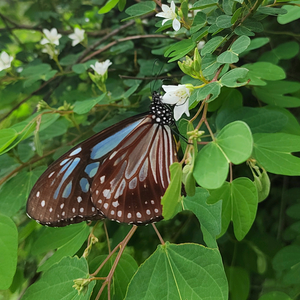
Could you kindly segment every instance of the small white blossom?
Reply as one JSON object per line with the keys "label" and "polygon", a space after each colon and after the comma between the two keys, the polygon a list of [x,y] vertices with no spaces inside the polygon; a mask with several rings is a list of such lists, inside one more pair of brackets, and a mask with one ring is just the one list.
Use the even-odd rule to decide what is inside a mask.
{"label": "small white blossom", "polygon": [[13,57],[9,55],[4,51],[2,53],[1,51],[0,58],[0,71],[5,70],[3,69],[7,69],[11,67],[11,63],[13,59]]}
{"label": "small white blossom", "polygon": [[71,39],[72,39],[72,46],[75,46],[84,40],[84,36],[85,30],[77,28],[75,28],[73,33],[67,36]]}
{"label": "small white blossom", "polygon": [[198,50],[201,50],[205,45],[205,40],[204,42],[203,40],[199,42],[197,46]]}
{"label": "small white blossom", "polygon": [[94,65],[90,65],[90,67],[94,69],[94,71],[100,75],[102,75],[103,76],[106,72],[109,66],[112,64],[110,60],[108,58],[106,61],[102,62],[96,62],[94,67]]}
{"label": "small white blossom", "polygon": [[161,101],[167,104],[175,105],[174,110],[174,117],[176,121],[185,113],[188,116],[190,116],[189,111],[189,104],[190,90],[185,86],[187,85],[177,85],[179,86],[172,85],[168,85],[170,86],[163,85],[162,87],[166,93],[164,95]]}
{"label": "small white blossom", "polygon": [[59,35],[56,28],[52,28],[50,32],[48,29],[43,29],[43,32],[45,36],[40,42],[42,45],[49,44],[49,43],[55,45],[59,45],[59,40],[62,36],[60,33]]}
{"label": "small white blossom", "polygon": [[49,55],[52,60],[54,56],[55,55],[57,56],[59,52],[58,50],[54,48],[55,47],[48,44],[46,44],[44,48],[42,50],[43,53],[45,53]]}
{"label": "small white blossom", "polygon": [[180,24],[179,20],[177,19],[177,15],[175,11],[175,4],[173,0],[170,7],[164,4],[162,4],[162,11],[164,11],[157,14],[155,15],[158,17],[166,18],[162,21],[162,25],[169,20],[173,20],[172,25],[173,29],[176,31],[178,31],[179,30],[181,25]]}

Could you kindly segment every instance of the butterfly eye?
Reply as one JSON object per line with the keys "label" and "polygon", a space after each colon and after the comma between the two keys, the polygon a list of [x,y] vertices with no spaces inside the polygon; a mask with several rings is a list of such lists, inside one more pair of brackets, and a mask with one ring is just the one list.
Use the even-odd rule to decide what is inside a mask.
{"label": "butterfly eye", "polygon": [[141,225],[162,220],[162,211],[161,200],[168,186],[170,180],[169,167],[177,159],[175,146],[170,127],[174,122],[170,109],[161,102],[161,96],[154,92],[149,113],[131,117],[114,125],[95,135],[73,148],[52,164],[38,180],[31,191],[27,204],[27,214],[41,224],[51,226],[62,226],[87,220],[94,220],[106,218],[124,223]]}

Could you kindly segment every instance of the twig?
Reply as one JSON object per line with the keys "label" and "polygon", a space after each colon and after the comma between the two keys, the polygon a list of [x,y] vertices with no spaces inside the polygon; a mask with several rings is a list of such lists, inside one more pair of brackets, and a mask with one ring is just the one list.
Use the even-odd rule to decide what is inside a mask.
{"label": "twig", "polygon": [[160,241],[162,245],[165,245],[165,243],[162,237],[159,232],[154,223],[152,223],[152,225]]}
{"label": "twig", "polygon": [[[102,293],[106,285],[108,286],[108,300],[112,299],[111,298],[110,293],[111,285],[111,281],[113,277],[116,268],[123,252],[128,242],[138,227],[134,225],[126,236],[123,241],[120,242],[106,258],[98,268],[91,276],[95,276],[118,249],[119,249],[119,251],[115,260],[109,273],[105,279],[95,299],[96,300],[98,300]],[[95,277],[90,280],[95,280],[99,278]]]}

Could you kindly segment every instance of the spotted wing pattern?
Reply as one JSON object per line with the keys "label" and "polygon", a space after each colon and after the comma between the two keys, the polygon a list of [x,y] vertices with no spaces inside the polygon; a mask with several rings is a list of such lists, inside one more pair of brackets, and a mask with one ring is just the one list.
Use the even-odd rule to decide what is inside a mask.
{"label": "spotted wing pattern", "polygon": [[52,164],[37,181],[30,194],[27,203],[27,215],[41,224],[51,226],[62,226],[87,220],[92,220],[106,218],[120,222],[136,224],[145,224],[162,219],[162,207],[160,202],[169,184],[170,179],[169,166],[177,160],[174,141],[169,125],[173,122],[170,110],[161,103],[161,95],[154,93],[149,114],[135,116],[120,122],[95,135],[73,148]]}
{"label": "spotted wing pattern", "polygon": [[34,186],[29,196],[27,203],[27,215],[43,225],[58,227],[80,222],[86,220],[92,220],[105,218],[102,214],[91,201],[91,193],[90,188],[92,184],[93,178],[104,160],[118,143],[131,131],[138,125],[145,116],[139,115],[125,120],[95,135],[71,149],[49,167],[38,180]]}
{"label": "spotted wing pattern", "polygon": [[169,184],[170,180],[169,166],[176,160],[176,153],[171,131],[169,126],[156,123],[151,116],[147,116],[141,123],[131,134],[126,137],[102,164],[93,181],[91,189],[91,200],[104,216],[112,220],[124,223],[143,224],[157,221],[162,219],[162,212],[161,199],[165,192]]}

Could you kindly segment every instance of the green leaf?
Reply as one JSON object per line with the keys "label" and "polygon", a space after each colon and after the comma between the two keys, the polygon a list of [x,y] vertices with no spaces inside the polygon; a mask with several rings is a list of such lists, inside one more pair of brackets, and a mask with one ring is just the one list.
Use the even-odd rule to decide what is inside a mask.
{"label": "green leaf", "polygon": [[75,113],[80,114],[85,114],[89,112],[96,104],[103,100],[106,96],[106,94],[103,94],[96,98],[93,98],[82,101],[76,101],[74,104],[74,109],[73,109]]}
{"label": "green leaf", "polygon": [[267,84],[264,80],[276,81],[281,80],[286,78],[286,75],[284,70],[280,67],[269,62],[255,62],[257,63],[243,65],[242,67],[248,69],[249,71],[244,80],[249,80],[249,84],[252,85],[258,85],[263,86]]}
{"label": "green leaf", "polygon": [[262,7],[259,7],[257,11],[260,13],[268,15],[276,16],[279,15],[283,15],[287,13],[287,11],[286,10],[282,8],[270,7],[260,6]]}
{"label": "green leaf", "polygon": [[108,0],[104,6],[97,12],[100,14],[104,14],[110,11],[111,10],[118,4],[119,0]]}
{"label": "green leaf", "polygon": [[[132,256],[128,254],[123,253],[118,263],[114,273],[111,287],[111,291],[112,299],[124,299],[126,294],[127,288],[133,276],[138,269],[138,265]],[[111,269],[114,261],[116,259],[116,255],[113,255],[111,259],[107,262],[95,276],[100,277],[106,277]],[[91,274],[96,271],[96,270],[107,257],[107,255],[99,255],[90,262],[89,266]],[[94,294],[96,295],[100,289],[103,281],[97,280],[96,285],[94,289]],[[100,299],[108,299],[107,293],[107,289],[105,289],[102,294]]]}
{"label": "green leaf", "polygon": [[9,288],[12,283],[16,270],[17,265],[18,237],[18,233],[17,228],[14,222],[8,217],[0,214],[0,290],[5,290]]}
{"label": "green leaf", "polygon": [[217,57],[217,60],[218,62],[223,64],[228,63],[235,63],[239,61],[239,59],[238,55],[229,50],[228,50],[224,52]]}
{"label": "green leaf", "polygon": [[[72,256],[80,249],[82,245],[86,240],[89,234],[89,228],[85,222],[82,223],[73,225],[71,225],[76,227],[70,229],[66,228],[46,228],[50,230],[45,231],[46,233],[41,236],[36,242],[34,247],[40,246],[43,250],[47,245],[48,247],[51,245],[53,250],[53,245],[62,244],[58,248],[56,252],[41,265],[38,267],[38,272],[47,270],[54,264],[61,260],[65,256]],[[72,233],[65,242],[63,242],[66,235],[63,231]],[[56,240],[56,235],[57,233],[58,240]],[[44,248],[42,246],[44,242]]]}
{"label": "green leaf", "polygon": [[216,25],[220,28],[230,28],[232,25],[231,20],[231,16],[223,15],[219,15],[221,16],[217,17],[216,21]]}
{"label": "green leaf", "polygon": [[24,206],[31,190],[34,184],[38,178],[44,170],[39,169],[31,172],[22,171],[14,177],[7,181],[3,184],[0,190],[0,212],[8,216],[12,216],[18,212],[20,208]]}
{"label": "green leaf", "polygon": [[286,294],[280,291],[271,291],[273,292],[269,292],[261,296],[258,300],[292,300],[292,298],[291,298]]}
{"label": "green leaf", "polygon": [[[224,74],[221,78],[219,82],[223,85],[229,87],[237,87],[245,85],[249,82],[243,78],[247,75],[248,71],[246,68],[235,68]],[[243,82],[238,82],[241,81]]]}
{"label": "green leaf", "polygon": [[41,63],[43,64],[33,65],[35,66],[30,66],[24,69],[21,73],[21,75],[25,77],[36,76],[41,76],[45,74],[50,71],[51,71],[52,67],[48,64]]}
{"label": "green leaf", "polygon": [[299,52],[299,48],[300,48],[298,43],[294,41],[290,41],[290,42],[283,43],[279,45],[274,49],[271,51],[280,59],[290,59],[296,56]]}
{"label": "green leaf", "polygon": [[206,243],[207,247],[213,248],[217,248],[216,236],[220,234],[221,230],[221,217],[222,205],[221,201],[218,202],[212,205],[205,202],[209,194],[207,190],[197,187],[195,195],[191,197],[189,195],[183,199],[183,208],[190,210],[196,215],[200,223],[201,229],[205,243]]}
{"label": "green leaf", "polygon": [[142,264],[134,276],[128,288],[125,300],[133,300],[137,299],[137,294],[139,300],[148,300],[167,299],[171,297],[174,299],[188,299],[199,300],[204,298],[218,300],[223,300],[227,299],[228,287],[219,250],[207,248],[196,244],[186,244],[174,245],[167,242],[164,246],[159,246],[155,252]]}
{"label": "green leaf", "polygon": [[283,272],[283,277],[282,279],[284,284],[292,284],[299,285],[300,283],[300,267],[299,263],[300,259],[300,246],[296,245],[290,245],[281,249],[275,256],[272,262],[273,267],[276,271]]}
{"label": "green leaf", "polygon": [[206,14],[200,11],[199,11],[194,18],[192,26],[190,30],[191,35],[192,34],[200,30],[206,23]]}
{"label": "green leaf", "polygon": [[202,0],[195,2],[193,5],[193,9],[202,9],[208,7],[217,5],[218,1],[219,0]]}
{"label": "green leaf", "polygon": [[300,176],[300,158],[294,156],[290,153],[300,151],[300,136],[282,133],[276,133],[270,134],[258,133],[253,135],[254,141],[253,156],[264,169],[269,172],[276,174],[288,175],[293,176]]}
{"label": "green leaf", "polygon": [[9,128],[5,129],[0,130],[0,153],[5,149],[15,140],[18,135],[18,134],[15,129]]}
{"label": "green leaf", "polygon": [[170,183],[162,199],[161,198],[161,203],[163,207],[163,212],[162,214],[165,220],[171,219],[173,217],[180,211],[181,211],[181,190],[182,170],[182,166],[180,163],[176,162],[170,166],[170,170],[171,178]]}
{"label": "green leaf", "polygon": [[226,268],[226,273],[229,284],[229,288],[230,298],[232,300],[247,300],[249,295],[250,289],[250,280],[248,272],[243,268],[239,267],[231,267],[233,266]]}
{"label": "green leaf", "polygon": [[184,56],[194,49],[196,47],[196,43],[191,39],[186,39],[173,44],[173,45],[168,48],[164,54],[165,57],[174,57],[168,61],[169,63],[175,61]]}
{"label": "green leaf", "polygon": [[[300,7],[296,5],[285,5],[281,7],[281,8],[287,11],[287,13],[283,15],[279,15],[277,18],[278,23],[284,25],[282,24],[287,24],[296,20],[300,18]],[[298,3],[299,5],[299,2],[295,2]]]}
{"label": "green leaf", "polygon": [[224,40],[223,37],[219,36],[215,37],[214,37],[207,42],[204,46],[201,51],[201,56],[205,56],[207,54],[212,53],[222,44]]}
{"label": "green leaf", "polygon": [[87,262],[85,258],[80,258],[76,257],[72,258],[66,257],[59,262],[60,263],[54,265],[48,270],[44,273],[38,281],[33,284],[29,286],[22,298],[22,300],[41,300],[39,299],[48,300],[58,299],[71,300],[86,300],[90,299],[91,294],[95,284],[95,281],[91,281],[87,287],[86,285],[80,293],[73,287],[74,283],[74,280],[81,278],[85,279],[89,277],[89,271]]}
{"label": "green leaf", "polygon": [[196,104],[203,100],[208,96],[210,95],[209,99],[207,101],[208,103],[213,101],[214,100],[219,96],[221,88],[220,84],[217,82],[211,82],[199,89],[195,89],[189,99],[189,106],[192,108],[196,106]]}
{"label": "green leaf", "polygon": [[232,45],[230,48],[232,52],[236,54],[240,54],[246,50],[250,44],[251,41],[249,37],[247,36],[240,36]]}
{"label": "green leaf", "polygon": [[[227,160],[219,146],[215,142],[211,142],[203,147],[199,152],[197,156],[195,161],[195,165],[193,174],[196,181],[199,185],[205,188],[215,189],[221,187],[227,177],[229,169],[228,161]],[[202,171],[205,170],[205,172]]]}
{"label": "green leaf", "polygon": [[253,143],[252,134],[250,129],[247,124],[241,121],[236,121],[229,124],[224,127],[217,136],[216,142],[222,150],[223,152],[230,161],[235,164],[239,164],[247,160],[250,156],[252,152]]}
{"label": "green leaf", "polygon": [[251,40],[250,44],[247,49],[247,52],[252,50],[257,49],[262,47],[270,42],[270,39],[266,37],[257,37],[259,38],[255,38]]}
{"label": "green leaf", "polygon": [[286,81],[280,81],[272,82],[268,81],[266,86],[260,86],[254,87],[255,94],[260,100],[266,103],[282,107],[300,107],[300,98],[291,96],[285,94],[291,94],[296,92],[300,90],[300,83],[296,82]]}
{"label": "green leaf", "polygon": [[222,65],[221,63],[217,62],[217,57],[213,55],[209,54],[206,54],[202,60],[202,65],[203,75],[204,77],[213,76],[221,65]]}
{"label": "green leaf", "polygon": [[130,6],[130,7],[125,10],[125,14],[126,13],[132,17],[127,18],[121,21],[129,20],[129,19],[137,17],[154,11],[156,6],[155,2],[149,1],[144,1],[146,2],[141,2]]}
{"label": "green leaf", "polygon": [[287,125],[288,119],[284,112],[276,110],[272,108],[266,106],[261,108],[243,107],[235,108],[228,111],[228,109],[220,110],[217,116],[216,121],[217,128],[219,129],[232,122],[240,120],[248,124],[250,128],[252,133],[272,133],[280,131]]}
{"label": "green leaf", "polygon": [[241,177],[236,179],[230,183],[226,182],[220,189],[210,190],[210,196],[206,202],[212,204],[220,200],[223,200],[222,205],[222,230],[221,235],[225,233],[229,224],[230,220],[233,222],[234,232],[235,236],[239,241],[242,240],[249,231],[254,221],[256,214],[258,202],[256,186],[254,184],[250,179]]}

